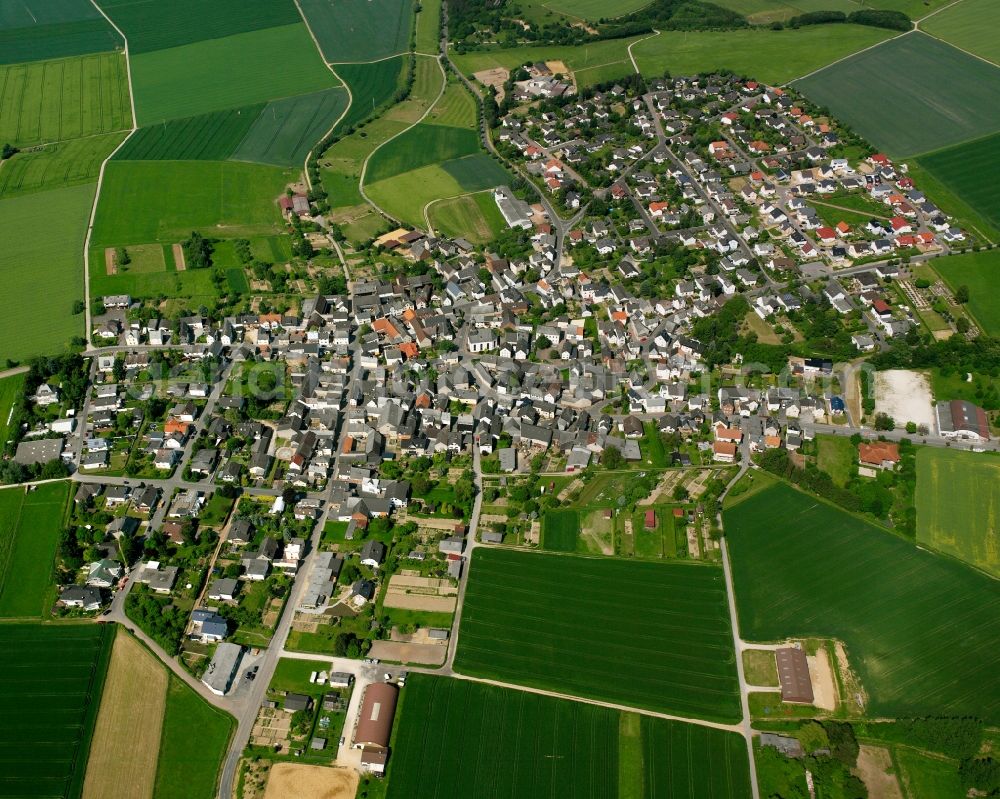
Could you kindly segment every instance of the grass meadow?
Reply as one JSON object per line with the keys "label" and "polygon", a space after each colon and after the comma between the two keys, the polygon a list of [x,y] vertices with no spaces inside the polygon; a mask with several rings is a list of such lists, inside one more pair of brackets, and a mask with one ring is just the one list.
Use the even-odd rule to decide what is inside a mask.
{"label": "grass meadow", "polygon": [[986,219],[994,231],[1000,227],[1000,200],[991,182],[982,180],[983,174],[997,174],[1000,169],[1000,132],[990,136],[920,156],[918,160],[920,166],[929,171],[938,180]]}
{"label": "grass meadow", "polygon": [[976,715],[993,724],[1000,720],[1000,686],[994,678],[1000,656],[1000,589],[996,581],[952,560],[922,550],[907,541],[782,483],[744,498],[736,508],[726,510],[724,519],[729,543],[742,638],[755,641],[778,641],[790,636],[834,637],[844,641],[851,664],[867,693],[866,711],[875,717],[903,717]]}
{"label": "grass meadow", "polygon": [[925,31],[963,49],[971,52],[996,64],[1000,63],[1000,38],[995,34],[1000,28],[1000,6],[992,0],[963,0],[929,19],[920,27]]}
{"label": "grass meadow", "polygon": [[439,52],[439,46],[442,0],[420,0],[420,10],[416,17],[416,52],[435,55]]}
{"label": "grass meadow", "polygon": [[12,429],[9,423],[13,406],[23,390],[25,379],[25,374],[21,373],[0,379],[0,454],[4,451],[12,433]]}
{"label": "grass meadow", "polygon": [[20,0],[0,5],[0,63],[15,63],[80,55],[120,49],[125,44],[90,0]]}
{"label": "grass meadow", "polygon": [[644,797],[651,799],[739,799],[750,796],[746,746],[741,737],[732,733],[489,685],[417,674],[411,676],[402,697],[389,782],[388,799],[414,799],[458,795],[471,799],[510,796],[532,799],[555,796],[594,799]]}
{"label": "grass meadow", "polygon": [[120,132],[50,144],[32,150],[19,152],[0,169],[0,197],[8,197],[40,191],[96,182],[103,161],[125,137],[126,133]]}
{"label": "grass meadow", "polygon": [[[274,167],[234,162],[165,162],[161,161],[127,162],[112,161],[107,167],[92,242],[95,247],[117,246],[155,242],[176,243],[197,229],[208,236],[223,238],[279,233],[281,219],[276,201],[287,183],[294,181],[295,172]],[[127,209],[128,213],[118,213],[116,209]]]}
{"label": "grass meadow", "polygon": [[[924,34],[912,33],[895,39],[795,83],[795,88],[845,122],[878,147],[895,156],[916,155],[1000,131],[1000,69]],[[936,76],[931,84],[925,78],[929,73]]]}
{"label": "grass meadow", "polygon": [[94,184],[86,184],[0,200],[0,240],[6,244],[0,252],[0,276],[8,302],[5,313],[0,316],[0,364],[8,359],[22,360],[37,355],[54,353],[64,348],[72,337],[83,333],[82,317],[73,315],[73,302],[83,297],[82,253],[88,219],[94,194]]}
{"label": "grass meadow", "polygon": [[65,482],[43,484],[27,494],[19,488],[0,490],[0,618],[39,618],[46,614],[53,600],[53,574],[56,549],[60,535],[69,494],[69,484]]}
{"label": "grass meadow", "polygon": [[136,55],[130,58],[138,124],[147,125],[171,119],[182,118],[325,89],[337,85],[336,79],[323,64],[304,24],[299,23],[249,32]]}
{"label": "grass meadow", "polygon": [[430,207],[429,213],[432,224],[440,233],[452,237],[464,237],[473,243],[484,244],[493,240],[507,227],[493,198],[492,192],[487,191],[438,202]]}
{"label": "grass meadow", "polygon": [[19,624],[0,626],[0,648],[5,653],[0,670],[5,688],[0,698],[0,708],[4,721],[0,734],[0,746],[4,752],[3,791],[5,796],[32,796],[65,799],[79,796],[82,788],[93,729],[100,702],[114,635],[114,626],[89,624],[60,625]]}
{"label": "grass meadow", "polygon": [[918,450],[916,503],[917,515],[917,540],[921,544],[956,557],[996,576],[1000,576],[1000,529],[997,522],[1000,517],[1000,459],[987,455],[949,449],[923,447]]}
{"label": "grass meadow", "polygon": [[719,0],[718,5],[733,10],[746,16],[753,24],[764,25],[776,21],[784,21],[794,16],[816,11],[840,11],[848,14],[861,9],[897,10],[906,13],[913,19],[917,19],[946,4],[950,0],[864,0],[863,4],[857,0]]}
{"label": "grass meadow", "polygon": [[124,55],[116,53],[103,53],[72,58],[0,66],[0,141],[20,147],[130,129],[131,113]]}
{"label": "grass meadow", "polygon": [[651,4],[652,0],[618,0],[612,7],[604,0],[530,0],[525,5],[532,7],[537,7],[570,17],[591,21],[597,21],[604,18],[624,16],[647,6]]}
{"label": "grass meadow", "polygon": [[1000,297],[996,289],[996,276],[1000,267],[1000,250],[981,251],[934,260],[934,268],[954,291],[961,285],[969,286],[970,298],[966,308],[975,318],[986,334],[993,336],[1000,335]]}
{"label": "grass meadow", "polygon": [[697,565],[646,563],[490,549],[477,551],[473,557],[455,669],[462,673],[691,717],[733,722],[740,717],[734,650],[721,568]]}
{"label": "grass meadow", "polygon": [[408,51],[414,17],[412,0],[300,0],[300,4],[311,29],[319,44],[324,57],[329,63],[356,62],[370,62]]}
{"label": "grass meadow", "polygon": [[832,436],[822,435],[817,437],[818,452],[817,461],[818,468],[830,475],[838,486],[844,487],[851,478],[858,459],[857,449],[850,439],[839,436]]}
{"label": "grass meadow", "polygon": [[214,0],[210,4],[199,0],[173,0],[167,3],[130,0],[101,0],[101,6],[128,37],[130,54],[135,55],[148,52],[280,26],[295,24],[301,21],[293,0]]}

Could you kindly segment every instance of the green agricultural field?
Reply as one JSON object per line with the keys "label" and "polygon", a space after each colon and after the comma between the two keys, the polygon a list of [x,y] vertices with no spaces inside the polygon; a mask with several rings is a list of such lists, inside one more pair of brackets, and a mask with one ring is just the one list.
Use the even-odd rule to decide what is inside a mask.
{"label": "green agricultural field", "polygon": [[866,0],[863,4],[857,0],[720,0],[717,4],[743,14],[754,24],[762,25],[777,21],[784,21],[794,16],[817,11],[840,11],[848,14],[861,9],[899,10],[905,13],[915,20],[946,4],[950,0]]}
{"label": "green agricultural field", "polygon": [[161,297],[190,300],[192,305],[212,306],[219,294],[212,279],[212,269],[177,271],[165,267],[158,272],[139,272],[131,271],[110,276],[106,274],[103,252],[103,248],[94,248],[91,254],[91,290],[97,296],[126,293],[137,299],[155,299]]}
{"label": "green agricultural field", "polygon": [[491,188],[510,182],[511,177],[497,161],[482,152],[477,154],[452,159],[441,163],[441,168],[458,183],[461,188],[467,192],[480,191]]}
{"label": "green agricultural field", "polygon": [[[260,165],[230,162],[166,162],[162,161],[122,162],[112,161],[107,166],[93,237],[93,246],[102,247],[159,242],[170,244],[183,240],[194,230],[201,230],[205,235],[222,238],[272,234],[281,231],[281,218],[276,201],[287,184],[295,180],[295,171]],[[117,213],[123,208],[129,209],[129,214]]]}
{"label": "green agricultural field", "polygon": [[[740,717],[734,653],[722,569],[703,565],[627,562],[609,559],[491,549],[474,552],[455,667],[458,672],[691,717],[733,722]],[[600,646],[595,645],[594,630],[602,630]],[[628,602],[620,601],[621,591],[627,591]]]}
{"label": "green agricultural field", "polygon": [[210,705],[178,678],[171,675],[167,695],[153,799],[189,799],[193,797],[211,797],[215,795],[218,777],[235,724],[233,718]]}
{"label": "green agricultural field", "polygon": [[65,482],[43,484],[27,494],[17,487],[0,491],[0,618],[40,618],[47,612],[53,600],[52,579],[56,549],[63,524],[63,519],[69,494],[69,484]]}
{"label": "green agricultural field", "polygon": [[994,135],[927,154],[919,157],[918,163],[986,219],[992,228],[991,233],[1000,227],[1000,199],[989,181],[982,181],[983,174],[996,174],[1000,167],[1000,133]]}
{"label": "green agricultural field", "polygon": [[[983,243],[991,241],[995,242],[1000,241],[1000,225],[994,225],[957,193],[953,191],[934,174],[923,166],[921,156],[908,162],[909,174],[924,193],[933,198],[934,202],[949,215],[955,217],[955,224],[980,239]],[[964,146],[959,144],[956,149]]]}
{"label": "green agricultural field", "polygon": [[265,107],[264,102],[253,105],[167,121],[139,128],[115,155],[115,160],[212,160],[219,161],[228,159],[244,139]]}
{"label": "green agricultural field", "polygon": [[347,92],[341,88],[332,88],[318,92],[272,101],[265,107],[232,156],[233,159],[282,166],[301,166],[309,152],[333,126],[347,108],[348,100]]}
{"label": "green agricultural field", "polygon": [[125,60],[121,54],[105,53],[57,60],[0,66],[0,141],[19,147],[129,129],[132,125]]}
{"label": "green agricultural field", "polygon": [[544,549],[549,551],[570,553],[576,552],[578,539],[580,532],[580,523],[579,514],[576,510],[566,509],[554,509],[546,512],[543,517],[543,525],[541,542]]}
{"label": "green agricultural field", "polygon": [[0,63],[14,63],[95,53],[123,48],[124,42],[89,0],[20,0],[0,4]]}
{"label": "green agricultural field", "polygon": [[413,674],[402,694],[393,748],[394,758],[387,799],[427,799],[444,795],[475,799],[510,795],[530,799],[569,795],[577,799],[669,799],[740,799],[751,796],[746,746],[741,736],[716,729],[624,713],[616,710],[472,682]]}
{"label": "green agricultural field", "polygon": [[648,77],[660,76],[666,70],[675,75],[691,74],[723,68],[770,83],[783,83],[820,68],[840,58],[889,38],[894,32],[876,28],[842,24],[803,27],[797,30],[746,29],[716,32],[664,32],[635,46],[632,52],[643,74]]}
{"label": "green agricultural field", "polygon": [[13,406],[23,390],[25,379],[25,374],[21,373],[0,379],[0,454],[2,454],[10,438],[11,430],[10,422]]}
{"label": "green agricultural field", "polygon": [[400,56],[383,60],[369,64],[343,64],[336,67],[337,74],[347,85],[351,94],[351,106],[341,122],[338,129],[342,130],[355,125],[375,113],[392,100],[403,79],[405,64],[404,58]]}
{"label": "green agricultural field", "polygon": [[426,124],[457,127],[472,130],[477,130],[477,110],[476,103],[472,96],[458,80],[450,80],[441,98],[435,105],[424,121]]}
{"label": "green agricultural field", "polygon": [[112,20],[120,27],[127,37],[131,55],[162,49],[264,29],[298,23],[301,19],[292,0],[214,0],[210,4],[197,0],[172,0],[168,3],[145,0],[101,0],[101,5]]}
{"label": "green agricultural field", "polygon": [[139,125],[147,125],[171,119],[182,118],[325,89],[337,85],[336,78],[323,64],[304,24],[299,23],[239,34],[131,56],[132,79]]}
{"label": "green agricultural field", "polygon": [[[0,200],[0,240],[6,244],[0,252],[0,276],[8,302],[5,313],[0,316],[0,363],[10,359],[19,360],[64,349],[72,337],[83,334],[83,318],[72,314],[74,301],[83,298],[83,245],[94,193],[94,184],[86,184]],[[45,314],[37,312],[43,297]]]}
{"label": "green agricultural field", "polygon": [[31,150],[19,152],[0,169],[0,198],[86,183],[96,182],[102,163],[128,134],[120,132],[50,144]]}
{"label": "green agricultural field", "polygon": [[377,150],[369,161],[365,175],[365,184],[372,184],[424,166],[440,164],[451,159],[474,154],[479,151],[479,139],[475,132],[467,129],[422,123],[406,131]]}
{"label": "green agricultural field", "polygon": [[1000,63],[1000,42],[996,34],[1000,27],[1000,5],[990,0],[964,0],[935,15],[921,25],[921,29],[932,35],[995,63]]}
{"label": "green agricultural field", "polygon": [[876,717],[975,715],[995,724],[1000,718],[1000,686],[994,678],[1000,651],[1000,587],[996,581],[957,562],[933,554],[783,483],[750,496],[724,514],[740,620],[740,635],[748,641],[778,641],[790,636],[834,637],[844,641],[852,667],[858,673],[867,695],[866,711]]}
{"label": "green agricultural field", "polygon": [[917,515],[917,539],[922,544],[949,554],[1000,577],[1000,459],[985,454],[981,455],[963,451],[924,447],[918,450],[916,503]]}
{"label": "green agricultural field", "polygon": [[62,625],[19,624],[0,626],[0,649],[5,653],[0,668],[4,686],[0,699],[0,711],[4,719],[0,740],[4,761],[1,790],[6,797],[24,796],[69,799],[79,796],[82,789],[91,737],[99,707],[114,635],[114,625]]}
{"label": "green agricultural field", "polygon": [[416,52],[437,55],[439,51],[439,44],[442,0],[420,0],[420,10],[416,18]]}
{"label": "green agricultural field", "polygon": [[302,10],[326,60],[331,63],[356,62],[369,62],[408,51],[414,17],[412,0],[299,0]]}
{"label": "green agricultural field", "polygon": [[[895,39],[795,83],[795,87],[879,147],[896,156],[919,154],[992,133],[1000,130],[1000,68],[983,62],[925,34],[913,33]],[[932,86],[923,77],[928,74],[936,75]]]}
{"label": "green agricultural field", "polygon": [[977,253],[970,253],[934,260],[934,268],[954,291],[961,285],[968,286],[970,293],[969,303],[965,306],[975,318],[986,334],[994,336],[1000,335],[1000,298],[996,290],[996,276],[1000,267],[1000,251],[993,250]]}
{"label": "green agricultural field", "polygon": [[507,227],[493,198],[492,192],[481,192],[475,194],[442,201],[431,206],[429,210],[430,219],[434,228],[446,236],[454,237],[464,237],[473,243],[485,244],[495,239]]}

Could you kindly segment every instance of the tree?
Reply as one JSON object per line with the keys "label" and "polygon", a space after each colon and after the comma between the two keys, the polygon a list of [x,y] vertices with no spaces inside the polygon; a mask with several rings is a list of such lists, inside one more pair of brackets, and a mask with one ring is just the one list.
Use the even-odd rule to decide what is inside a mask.
{"label": "tree", "polygon": [[6,160],[10,158],[14,155],[20,151],[15,147],[8,143],[5,143],[3,146],[2,151],[0,151],[0,160]]}
{"label": "tree", "polygon": [[126,248],[124,247],[117,247],[115,250],[115,262],[116,266],[125,266],[131,263],[131,258]]}
{"label": "tree", "polygon": [[971,326],[971,325],[967,317],[961,316],[956,321],[956,328],[958,333],[962,335],[967,334]]}
{"label": "tree", "polygon": [[186,241],[182,242],[182,248],[184,255],[186,268],[193,269],[208,268],[212,266],[212,256],[214,248],[211,242],[195,230]]}
{"label": "tree", "polygon": [[893,418],[887,414],[883,413],[879,413],[875,416],[874,425],[875,429],[881,431],[890,431],[895,429],[895,422]]}
{"label": "tree", "polygon": [[970,292],[967,285],[960,285],[955,293],[955,298],[958,303],[963,304],[968,303],[970,298]]}
{"label": "tree", "polygon": [[621,452],[618,448],[609,445],[605,448],[600,457],[600,463],[606,468],[610,470],[615,470],[623,468],[625,464],[625,460]]}

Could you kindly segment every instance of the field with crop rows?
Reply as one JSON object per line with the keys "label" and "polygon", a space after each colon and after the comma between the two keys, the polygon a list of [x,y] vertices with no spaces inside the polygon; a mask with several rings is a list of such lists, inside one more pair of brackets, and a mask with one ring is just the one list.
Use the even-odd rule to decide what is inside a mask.
{"label": "field with crop rows", "polygon": [[597,706],[464,681],[414,674],[404,689],[394,745],[394,757],[388,794],[389,799],[421,799],[460,795],[465,799],[496,799],[515,796],[525,799],[571,796],[575,799],[743,799],[750,796],[746,746],[738,735],[704,727],[629,714]]}
{"label": "field with crop rows", "polygon": [[124,42],[89,0],[20,0],[0,4],[0,63],[14,63],[102,52],[123,48]]}
{"label": "field with crop rows", "polygon": [[720,568],[699,565],[644,563],[490,549],[477,551],[472,559],[456,666],[459,672],[687,716],[729,721],[739,718],[740,712],[732,638],[722,572]]}
{"label": "field with crop rows", "polygon": [[265,106],[263,102],[254,105],[172,120],[138,129],[115,155],[115,160],[226,160],[236,150]]}
{"label": "field with crop rows", "polygon": [[[1000,577],[1000,463],[1000,459],[984,454],[978,454],[962,451],[925,447],[918,450],[916,503],[917,515],[917,538],[920,543],[958,558]],[[962,508],[962,513],[956,513],[956,508]]]}
{"label": "field with crop rows", "polygon": [[977,253],[970,253],[934,260],[934,267],[953,291],[963,284],[969,288],[970,298],[966,306],[986,334],[993,336],[1000,335],[1000,295],[997,291],[996,277],[1000,268],[1000,251],[991,250]]}
{"label": "field with crop rows", "polygon": [[[925,34],[913,33],[898,38],[846,60],[794,84],[795,88],[848,124],[875,145],[896,156],[915,155],[1000,131],[1000,68],[983,62]],[[925,79],[930,73],[936,77],[932,83]]]}
{"label": "field with crop rows", "polygon": [[[0,200],[0,239],[5,245],[0,251],[0,277],[7,302],[5,313],[0,316],[0,362],[56,352],[64,349],[70,338],[83,333],[83,319],[72,314],[74,301],[83,297],[82,251],[94,190],[92,183]],[[39,303],[44,300],[45,314],[39,314]]]}
{"label": "field with crop rows", "polygon": [[5,653],[0,667],[3,689],[0,693],[0,709],[4,722],[0,730],[0,749],[3,753],[3,768],[0,777],[0,792],[5,796],[62,799],[79,796],[82,787],[90,742],[101,696],[115,628],[107,625],[59,625],[24,624],[0,626],[0,650]]}
{"label": "field with crop rows", "polygon": [[917,159],[920,166],[930,171],[933,176],[985,218],[995,228],[1000,228],[1000,198],[991,181],[982,180],[983,174],[997,174],[1000,169],[1000,133],[991,136],[923,155]]}
{"label": "field with crop rows", "polygon": [[349,87],[351,94],[351,106],[339,126],[340,130],[351,127],[376,112],[391,100],[401,83],[406,65],[403,56],[381,60],[370,64],[343,64],[336,67],[337,74]]}
{"label": "field with crop rows", "polygon": [[0,141],[19,147],[129,129],[132,125],[125,60],[123,55],[114,52],[0,67]]}
{"label": "field with crop rows", "polygon": [[868,694],[867,711],[874,716],[975,715],[995,724],[1000,718],[1000,685],[993,677],[1000,663],[1000,583],[957,562],[918,549],[913,544],[786,485],[779,484],[750,496],[724,515],[732,562],[742,638],[757,641],[778,641],[790,636],[835,637],[845,642],[850,660]]}
{"label": "field with crop rows", "polygon": [[921,25],[921,29],[950,43],[984,58],[996,64],[1000,63],[1000,38],[996,35],[1000,27],[1000,5],[992,0],[962,0],[930,18]]}
{"label": "field with crop rows", "polygon": [[96,182],[103,161],[125,137],[126,133],[120,132],[50,144],[28,151],[19,152],[0,169],[0,197],[7,197],[45,190]]}
{"label": "field with crop rows", "polygon": [[377,151],[369,162],[365,178],[366,184],[375,183],[424,166],[440,164],[448,160],[477,153],[480,146],[477,135],[473,130],[440,125],[419,124],[391,141]]}
{"label": "field with crop rows", "polygon": [[369,62],[408,51],[414,17],[412,0],[301,0],[300,4],[326,60],[331,63],[352,62]]}
{"label": "field with crop rows", "polygon": [[543,517],[541,546],[546,550],[550,551],[571,553],[576,551],[580,528],[579,512],[573,509],[554,509],[546,512]]}

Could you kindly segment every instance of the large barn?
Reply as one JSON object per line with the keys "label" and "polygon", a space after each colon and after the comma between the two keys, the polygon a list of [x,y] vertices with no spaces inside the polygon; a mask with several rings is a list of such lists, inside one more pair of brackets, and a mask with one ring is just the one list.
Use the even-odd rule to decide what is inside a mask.
{"label": "large barn", "polygon": [[377,773],[384,773],[398,697],[398,687],[388,683],[373,683],[366,689],[354,735],[353,747],[362,749],[362,766],[365,770]]}

